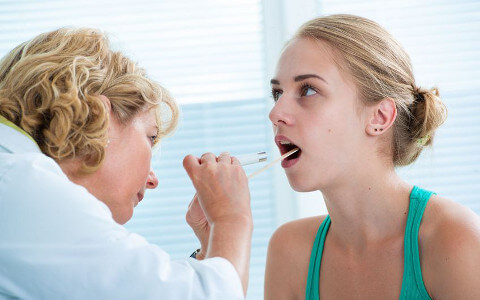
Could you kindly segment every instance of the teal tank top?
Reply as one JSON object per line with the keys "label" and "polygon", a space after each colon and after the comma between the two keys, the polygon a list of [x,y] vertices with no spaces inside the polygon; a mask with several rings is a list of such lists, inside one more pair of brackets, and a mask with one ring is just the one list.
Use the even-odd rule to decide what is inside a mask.
{"label": "teal tank top", "polygon": [[[420,224],[427,202],[433,193],[414,186],[410,195],[410,201],[404,241],[404,268],[400,300],[431,300],[424,285],[421,273],[418,240],[418,236]],[[306,289],[306,300],[319,300],[319,281],[321,262],[326,236],[332,220],[327,216],[320,226],[315,239],[310,259],[309,266]]]}

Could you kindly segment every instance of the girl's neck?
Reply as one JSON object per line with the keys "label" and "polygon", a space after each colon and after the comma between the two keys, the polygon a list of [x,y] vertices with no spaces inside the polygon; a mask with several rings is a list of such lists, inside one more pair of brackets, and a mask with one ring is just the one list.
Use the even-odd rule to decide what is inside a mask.
{"label": "girl's neck", "polygon": [[351,174],[348,181],[335,187],[322,190],[324,198],[332,223],[329,233],[334,240],[340,245],[355,250],[361,250],[373,244],[380,244],[393,238],[403,236],[405,226],[408,213],[409,197],[412,186],[403,181],[395,172],[393,168],[384,171],[377,170],[366,175],[366,170],[362,170],[357,174]]}

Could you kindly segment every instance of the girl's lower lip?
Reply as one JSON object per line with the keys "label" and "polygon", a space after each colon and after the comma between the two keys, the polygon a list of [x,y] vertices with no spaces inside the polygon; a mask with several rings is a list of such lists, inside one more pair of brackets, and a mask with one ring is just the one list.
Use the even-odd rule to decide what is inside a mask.
{"label": "girl's lower lip", "polygon": [[281,164],[283,168],[289,168],[296,164],[298,161],[300,157],[296,157],[298,158],[290,159],[283,159]]}

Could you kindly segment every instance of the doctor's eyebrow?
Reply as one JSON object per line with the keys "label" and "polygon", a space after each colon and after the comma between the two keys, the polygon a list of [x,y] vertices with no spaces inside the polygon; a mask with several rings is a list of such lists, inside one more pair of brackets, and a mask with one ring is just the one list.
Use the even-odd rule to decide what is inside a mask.
{"label": "doctor's eyebrow", "polygon": [[[309,78],[316,78],[328,84],[328,82],[322,77],[318,75],[314,74],[303,74],[294,77],[294,81],[297,82],[305,80]],[[271,85],[279,85],[280,83],[281,82],[277,79],[274,78],[270,80]]]}
{"label": "doctor's eyebrow", "polygon": [[280,84],[279,80],[275,79],[271,79],[270,84],[273,85],[279,85]]}

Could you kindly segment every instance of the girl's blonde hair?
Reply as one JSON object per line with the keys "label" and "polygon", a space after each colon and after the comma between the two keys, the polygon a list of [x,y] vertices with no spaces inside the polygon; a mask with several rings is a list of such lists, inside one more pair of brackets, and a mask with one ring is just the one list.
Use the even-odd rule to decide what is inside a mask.
{"label": "girl's blonde hair", "polygon": [[390,98],[395,101],[397,108],[397,117],[393,126],[393,161],[396,166],[407,165],[415,161],[424,147],[432,144],[435,130],[445,121],[447,114],[446,108],[439,97],[437,88],[427,89],[421,88],[416,85],[409,56],[402,47],[386,30],[376,23],[365,18],[351,15],[332,15],[314,19],[301,26],[294,38],[307,38],[326,42],[343,58],[340,68],[346,69],[351,73],[360,93],[362,100],[366,103],[376,103],[386,98]]}
{"label": "girl's blonde hair", "polygon": [[22,43],[5,56],[0,62],[0,114],[27,132],[36,141],[42,152],[58,161],[79,158],[83,161],[82,171],[88,173],[97,170],[104,159],[108,136],[109,115],[100,95],[106,96],[110,101],[113,114],[123,124],[127,124],[137,113],[152,108],[157,108],[158,138],[162,137],[173,131],[178,121],[178,108],[175,102],[165,89],[147,77],[145,71],[121,53],[111,50],[107,37],[98,30],[86,28],[74,29],[62,28],[51,32],[41,34],[29,41]]}

